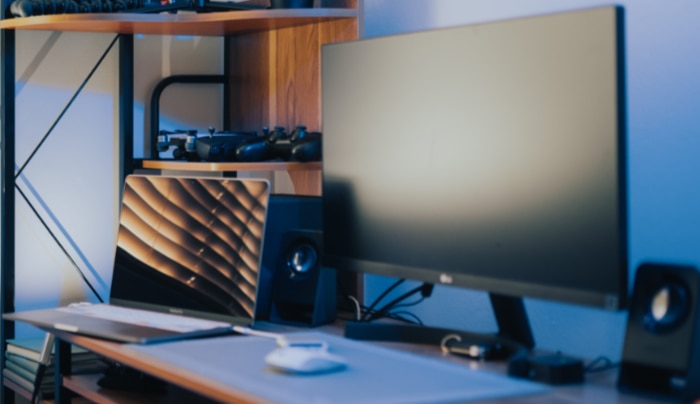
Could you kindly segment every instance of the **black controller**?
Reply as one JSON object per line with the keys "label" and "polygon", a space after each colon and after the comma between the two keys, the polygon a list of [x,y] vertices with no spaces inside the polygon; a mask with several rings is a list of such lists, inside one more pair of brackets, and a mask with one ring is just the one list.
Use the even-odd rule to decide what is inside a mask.
{"label": "black controller", "polygon": [[303,162],[314,161],[320,161],[321,157],[321,133],[307,131],[306,126],[300,125],[290,134],[287,134],[284,127],[278,126],[271,131],[265,128],[262,136],[242,142],[236,150],[236,161],[252,162],[274,160],[297,161]]}
{"label": "black controller", "polygon": [[237,160],[235,154],[239,145],[245,141],[257,138],[257,132],[220,132],[216,133],[213,128],[209,128],[209,136],[198,137],[195,142],[195,149],[198,156],[203,160],[213,162],[228,162]]}

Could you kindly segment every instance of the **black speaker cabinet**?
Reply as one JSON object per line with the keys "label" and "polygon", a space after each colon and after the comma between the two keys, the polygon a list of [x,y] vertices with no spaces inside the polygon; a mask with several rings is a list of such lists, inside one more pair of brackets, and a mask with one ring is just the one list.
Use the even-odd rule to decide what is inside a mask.
{"label": "black speaker cabinet", "polygon": [[306,326],[316,326],[334,321],[336,317],[336,279],[335,270],[320,266],[322,242],[321,198],[312,196],[282,195],[271,195],[269,206],[262,251],[263,255],[256,311],[256,317],[277,323]]}
{"label": "black speaker cabinet", "polygon": [[618,382],[619,388],[652,392],[682,400],[692,400],[700,397],[700,317],[698,307],[698,301],[700,289],[700,275],[697,269],[691,266],[645,263],[638,268],[635,278],[630,307],[621,366]]}

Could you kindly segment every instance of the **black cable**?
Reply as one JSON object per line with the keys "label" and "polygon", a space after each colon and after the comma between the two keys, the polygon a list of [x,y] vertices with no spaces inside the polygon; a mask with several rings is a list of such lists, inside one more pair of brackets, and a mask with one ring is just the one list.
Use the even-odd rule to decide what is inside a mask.
{"label": "black cable", "polygon": [[375,315],[375,319],[380,318],[393,309],[400,305],[397,304],[407,299],[417,293],[421,291],[421,287],[419,286],[408,291],[386,304],[380,309],[376,311]]}
{"label": "black cable", "polygon": [[[414,306],[422,302],[426,298],[422,297],[421,298],[413,302],[402,304],[397,304],[390,308],[390,312],[389,310],[384,316],[385,317],[407,322],[412,324],[423,325],[423,323],[417,315],[406,310],[402,310],[396,311],[396,309]],[[402,316],[408,316],[413,318],[413,320],[407,319]],[[376,310],[371,314],[379,315]]]}
{"label": "black cable", "polygon": [[385,305],[380,309],[371,317],[370,316],[369,321],[378,319],[382,317],[394,307],[398,303],[413,295],[422,291],[423,285],[416,287],[401,295]]}
{"label": "black cable", "polygon": [[[391,307],[389,312],[383,316],[414,324],[423,325],[422,321],[414,314],[407,311],[392,311],[398,308],[403,308],[417,305],[418,304],[425,300],[425,295],[413,302],[409,302],[402,304],[396,304]],[[368,318],[374,315],[378,315],[379,311],[378,310],[370,309],[368,306],[359,306],[360,314],[360,318],[364,317]],[[413,318],[412,320],[404,318],[405,314],[406,315]]]}
{"label": "black cable", "polygon": [[425,300],[425,297],[422,297],[417,300],[413,302],[404,303],[402,304],[398,304],[394,305],[392,309],[409,307],[414,306],[419,304]]}
{"label": "black cable", "polygon": [[[405,281],[406,280],[402,278],[397,281],[389,287],[377,297],[367,310],[367,312],[372,312],[377,304],[394,289],[399,286],[399,285]],[[366,318],[362,319],[365,321],[369,321],[370,320]]]}
{"label": "black cable", "polygon": [[377,310],[373,309],[370,309],[369,307],[362,305],[361,307],[360,305],[361,320],[359,321],[363,321],[368,322],[370,316],[377,313]]}
{"label": "black cable", "polygon": [[[408,311],[398,311],[396,312],[391,312],[386,315],[390,318],[408,323],[413,324],[420,325],[424,325],[422,321],[417,315]],[[412,317],[412,319],[405,318],[404,316]]]}

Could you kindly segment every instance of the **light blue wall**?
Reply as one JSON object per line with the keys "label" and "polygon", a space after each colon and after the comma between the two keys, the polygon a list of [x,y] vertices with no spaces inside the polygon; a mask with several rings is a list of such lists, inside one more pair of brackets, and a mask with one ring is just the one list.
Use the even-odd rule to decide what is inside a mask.
{"label": "light blue wall", "polygon": [[[110,258],[103,248],[113,243],[113,217],[116,211],[116,157],[114,131],[116,120],[113,107],[118,101],[117,55],[114,49],[108,50],[114,36],[101,34],[92,36],[47,32],[19,32],[16,37],[16,161],[18,166],[25,167],[17,181],[15,243],[16,247],[15,284],[16,306],[18,310],[57,305],[75,299],[91,300],[95,297],[80,279],[83,275],[103,298],[108,292]],[[29,327],[24,324],[18,324],[18,336]],[[103,61],[95,71],[91,70],[104,55]],[[91,77],[81,89],[84,78]],[[72,107],[63,110],[72,101]]]}
{"label": "light blue wall", "polygon": [[[644,1],[629,0],[616,3],[624,6],[626,15],[626,45],[628,97],[630,226],[630,267],[632,272],[644,260],[700,264],[700,116],[700,4],[694,0]],[[608,2],[588,0],[426,0],[366,0],[364,7],[364,36],[369,37],[576,9],[613,4]],[[626,322],[626,312],[611,313],[601,310],[527,299],[526,304],[537,343],[541,347],[586,357],[604,355],[617,360],[621,354]],[[495,327],[486,293],[438,286],[432,297],[412,311],[430,325],[461,328],[480,331],[493,331]],[[366,291],[369,298],[381,292],[391,281],[383,278],[369,277]]]}

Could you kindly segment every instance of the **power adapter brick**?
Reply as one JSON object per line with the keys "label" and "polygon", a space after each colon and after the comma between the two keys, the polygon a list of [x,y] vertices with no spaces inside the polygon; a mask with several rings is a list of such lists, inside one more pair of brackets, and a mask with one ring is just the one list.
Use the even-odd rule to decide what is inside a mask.
{"label": "power adapter brick", "polygon": [[508,374],[511,376],[529,379],[535,381],[551,384],[560,384],[581,383],[584,379],[584,366],[582,360],[565,356],[560,354],[555,354],[551,355],[530,356],[524,355],[515,357],[509,360],[508,367]]}

